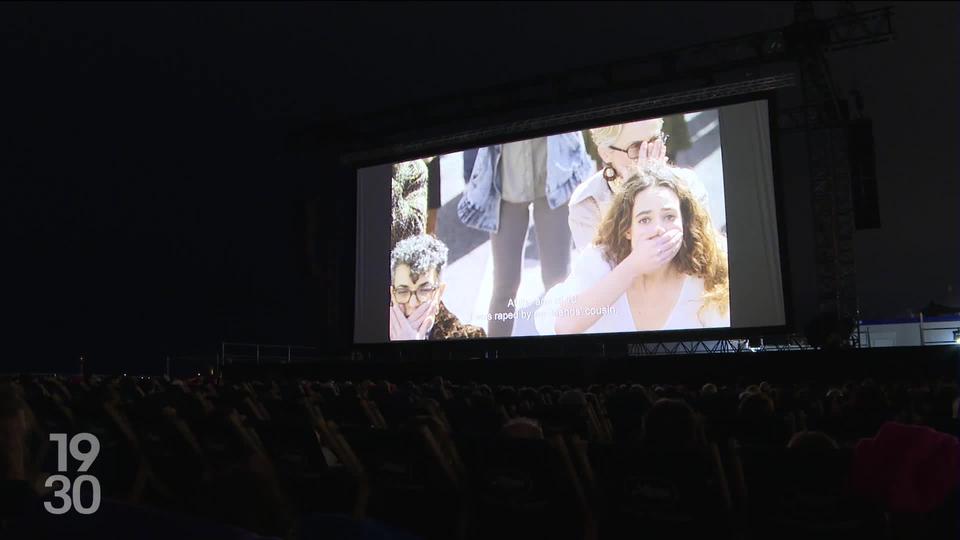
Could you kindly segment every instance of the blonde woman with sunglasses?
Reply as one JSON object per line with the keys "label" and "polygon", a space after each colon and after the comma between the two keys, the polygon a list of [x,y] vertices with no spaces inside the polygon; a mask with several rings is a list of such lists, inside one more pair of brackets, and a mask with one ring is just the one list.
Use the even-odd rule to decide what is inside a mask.
{"label": "blonde woman with sunglasses", "polygon": [[[644,120],[590,129],[590,135],[597,148],[597,152],[603,164],[600,170],[578,186],[570,197],[568,221],[575,246],[580,252],[590,243],[596,234],[601,218],[609,207],[615,193],[626,179],[634,175],[638,169],[652,165],[665,165],[667,161],[667,136],[662,133],[664,122],[662,118]],[[700,202],[706,207],[706,190],[691,170],[674,168],[674,172],[685,182]]]}

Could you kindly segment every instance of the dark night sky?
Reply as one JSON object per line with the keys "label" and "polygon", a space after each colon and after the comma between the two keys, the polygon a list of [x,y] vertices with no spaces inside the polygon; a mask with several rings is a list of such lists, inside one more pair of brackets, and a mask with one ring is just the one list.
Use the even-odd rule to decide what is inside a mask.
{"label": "dark night sky", "polygon": [[[287,134],[336,112],[340,117],[390,108],[429,97],[528,79],[533,76],[786,25],[792,21],[793,3],[595,3],[419,4],[21,4],[0,6],[1,186],[5,288],[2,303],[11,322],[4,340],[10,355],[58,358],[80,353],[149,360],[164,354],[213,350],[220,339],[317,344],[322,336],[316,289],[305,258],[302,201],[306,193],[328,190],[331,201],[353,186],[337,184],[327,173],[330,164],[289,149]],[[831,59],[840,88],[858,87],[865,97],[867,114],[874,119],[883,229],[856,233],[858,288],[865,316],[898,316],[931,300],[947,300],[947,285],[958,285],[958,217],[957,4],[895,3],[896,41],[834,54]],[[818,4],[820,16],[833,16],[839,3]],[[858,10],[890,5],[865,2]]]}

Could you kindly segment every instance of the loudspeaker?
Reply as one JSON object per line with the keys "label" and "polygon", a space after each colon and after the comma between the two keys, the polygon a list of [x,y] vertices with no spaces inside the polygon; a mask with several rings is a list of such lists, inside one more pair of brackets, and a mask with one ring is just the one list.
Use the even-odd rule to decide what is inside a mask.
{"label": "loudspeaker", "polygon": [[850,166],[852,198],[856,230],[863,229],[879,228],[881,224],[879,205],[879,197],[876,174],[874,142],[872,128],[872,120],[861,118],[851,122],[848,127],[848,154]]}

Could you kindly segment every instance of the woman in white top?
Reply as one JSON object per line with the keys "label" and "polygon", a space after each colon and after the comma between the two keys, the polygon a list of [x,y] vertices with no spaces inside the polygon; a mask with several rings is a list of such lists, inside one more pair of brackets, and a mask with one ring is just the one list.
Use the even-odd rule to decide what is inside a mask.
{"label": "woman in white top", "polygon": [[645,331],[713,327],[729,327],[729,284],[727,258],[706,210],[671,167],[655,164],[641,169],[618,189],[593,242],[583,250],[567,280],[551,289],[544,298],[535,316],[535,322],[540,335]]}

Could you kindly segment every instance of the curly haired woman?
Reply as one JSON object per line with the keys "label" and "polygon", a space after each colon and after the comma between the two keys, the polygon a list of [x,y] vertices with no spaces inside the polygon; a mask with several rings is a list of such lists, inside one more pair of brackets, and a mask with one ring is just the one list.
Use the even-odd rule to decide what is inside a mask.
{"label": "curly haired woman", "polygon": [[673,169],[662,165],[643,168],[627,180],[616,194],[593,242],[583,250],[567,280],[549,291],[536,314],[536,325],[541,335],[645,331],[729,326],[729,280],[726,254],[707,211]]}

